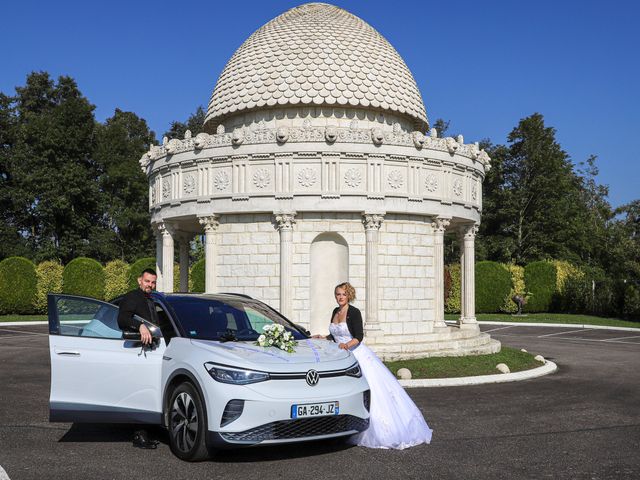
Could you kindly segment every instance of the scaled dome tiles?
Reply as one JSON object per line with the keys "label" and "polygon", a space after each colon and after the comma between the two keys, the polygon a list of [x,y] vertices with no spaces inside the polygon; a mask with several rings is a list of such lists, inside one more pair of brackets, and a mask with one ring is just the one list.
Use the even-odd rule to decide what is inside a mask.
{"label": "scaled dome tiles", "polygon": [[396,50],[375,29],[359,18],[333,5],[313,3],[293,8],[272,20],[252,34],[234,54],[223,70],[210,100],[205,125],[210,132],[228,116],[257,109],[291,107],[304,105],[317,106],[346,106],[393,112],[411,117],[419,130],[424,131],[429,127],[424,105],[413,76]]}

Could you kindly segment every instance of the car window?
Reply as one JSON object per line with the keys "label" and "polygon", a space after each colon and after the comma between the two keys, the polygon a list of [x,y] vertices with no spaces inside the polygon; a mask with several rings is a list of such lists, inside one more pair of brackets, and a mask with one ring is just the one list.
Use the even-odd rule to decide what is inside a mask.
{"label": "car window", "polygon": [[118,339],[122,338],[122,333],[118,326],[117,320],[118,310],[115,306],[94,300],[83,298],[70,298],[62,297],[57,300],[57,308],[59,324],[59,331],[60,335]]}

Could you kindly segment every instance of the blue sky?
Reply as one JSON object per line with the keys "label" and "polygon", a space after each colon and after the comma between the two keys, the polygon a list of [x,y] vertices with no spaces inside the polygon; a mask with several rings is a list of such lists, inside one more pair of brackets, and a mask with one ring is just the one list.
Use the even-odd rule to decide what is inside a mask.
{"label": "blue sky", "polygon": [[[450,134],[463,133],[466,143],[486,138],[501,144],[520,119],[536,111],[544,114],[547,124],[556,128],[558,140],[576,164],[592,154],[598,155],[599,181],[610,186],[610,202],[615,206],[640,198],[640,165],[637,135],[640,128],[640,29],[636,23],[640,13],[640,2],[628,0],[611,2],[562,0],[510,1],[418,1],[338,0],[331,2],[361,17],[385,36],[404,58],[420,88],[431,121],[441,117],[451,121]],[[158,136],[168,129],[172,120],[185,120],[200,105],[206,106],[220,72],[232,54],[255,29],[301,1],[273,0],[230,2],[193,0],[185,3],[161,1],[42,1],[24,0],[3,3],[0,39],[3,54],[0,66],[0,91],[11,95],[31,71],[42,70],[75,78],[82,92],[96,107],[96,116],[101,122],[113,114],[115,108],[132,111],[145,119]]]}

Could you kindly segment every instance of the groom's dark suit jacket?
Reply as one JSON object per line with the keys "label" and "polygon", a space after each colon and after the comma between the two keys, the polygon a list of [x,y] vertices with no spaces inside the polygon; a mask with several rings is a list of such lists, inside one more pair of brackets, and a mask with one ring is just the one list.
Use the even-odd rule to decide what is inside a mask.
{"label": "groom's dark suit jacket", "polygon": [[152,299],[151,301],[139,287],[125,295],[119,304],[118,324],[120,329],[138,332],[141,322],[133,317],[134,315],[156,324],[158,323]]}

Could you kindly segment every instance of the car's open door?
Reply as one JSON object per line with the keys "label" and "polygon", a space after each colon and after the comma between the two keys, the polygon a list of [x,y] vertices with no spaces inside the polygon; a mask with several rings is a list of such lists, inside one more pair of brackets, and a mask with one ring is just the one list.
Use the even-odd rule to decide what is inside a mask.
{"label": "car's open door", "polygon": [[161,367],[165,343],[158,329],[153,329],[154,345],[143,349],[140,341],[125,339],[117,324],[118,308],[112,304],[88,298],[68,295],[49,294],[48,301],[49,335],[51,366],[50,421],[71,422],[112,422],[161,424],[162,415]]}

